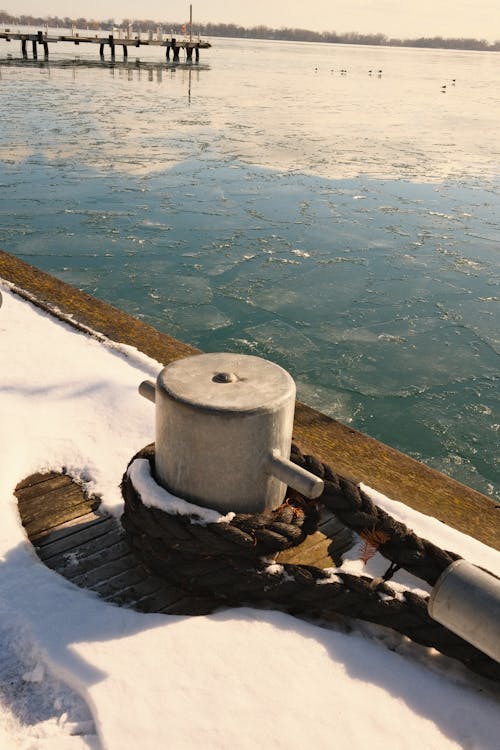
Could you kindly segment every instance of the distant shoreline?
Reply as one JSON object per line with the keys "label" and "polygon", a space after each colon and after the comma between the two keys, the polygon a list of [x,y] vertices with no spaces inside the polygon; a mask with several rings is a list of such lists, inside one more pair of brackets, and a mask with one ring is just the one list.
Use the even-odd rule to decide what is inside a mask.
{"label": "distant shoreline", "polygon": [[[440,36],[405,39],[393,38],[381,33],[369,33],[324,31],[320,32],[298,28],[284,27],[277,29],[261,25],[246,28],[235,24],[213,23],[195,23],[192,29],[193,34],[202,36],[240,38],[259,40],[310,42],[333,44],[347,44],[369,46],[400,47],[485,51],[500,51],[500,40],[491,43],[484,39],[466,38],[445,38]],[[50,16],[41,17],[22,14],[14,15],[0,10],[0,25],[45,26],[61,28],[72,26],[81,29],[109,29],[124,29],[131,25],[135,30],[145,32],[154,31],[159,27],[180,36],[190,32],[185,23],[148,20],[135,20],[123,19],[119,24],[112,18],[104,20]]]}

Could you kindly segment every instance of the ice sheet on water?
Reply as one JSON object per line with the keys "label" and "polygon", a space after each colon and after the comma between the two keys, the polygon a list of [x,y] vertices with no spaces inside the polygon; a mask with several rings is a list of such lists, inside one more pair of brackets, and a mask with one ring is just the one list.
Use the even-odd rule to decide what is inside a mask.
{"label": "ice sheet on water", "polygon": [[426,262],[420,257],[417,262],[407,261],[406,267],[401,268],[401,259],[396,257],[384,277],[381,269],[377,269],[376,276],[370,283],[370,291],[377,296],[377,303],[382,304],[402,300],[406,302],[424,301],[428,302],[439,301],[446,297],[466,294],[464,287],[457,283],[460,280],[449,280],[441,278],[436,278],[436,273],[431,261]]}
{"label": "ice sheet on water", "polygon": [[169,310],[165,311],[164,325],[167,322],[184,332],[184,338],[186,338],[186,331],[209,331],[227,327],[231,324],[231,320],[223,313],[213,305],[205,304],[194,306],[176,306],[174,310]]}
{"label": "ice sheet on water", "polygon": [[407,403],[405,410],[405,418],[425,427],[432,435],[426,462],[465,483],[476,487],[486,494],[500,501],[500,455],[498,450],[500,429],[498,418],[500,411],[500,397],[498,389],[498,378],[493,375],[490,379],[480,378],[462,387],[439,388],[419,395],[416,399]]}
{"label": "ice sheet on water", "polygon": [[[494,377],[498,371],[497,356],[470,331],[455,326],[445,321],[431,321],[428,332],[421,328],[404,336],[385,332],[378,333],[377,340],[344,340],[336,347],[336,364],[332,372],[336,382],[344,387],[369,395],[409,395],[441,385],[473,380],[477,377],[477,361],[481,358],[483,375]],[[448,356],[452,346],[454,357]]]}
{"label": "ice sheet on water", "polygon": [[372,328],[360,326],[352,327],[346,319],[346,326],[341,326],[337,321],[337,325],[333,325],[328,323],[323,323],[318,326],[315,331],[315,337],[319,338],[323,342],[327,342],[331,344],[337,344],[343,342],[348,342],[353,345],[370,343],[377,344],[381,341],[390,341],[396,343],[402,343],[406,341],[405,337],[400,333],[390,333],[386,332],[393,326],[389,325],[377,326]]}
{"label": "ice sheet on water", "polygon": [[304,376],[296,381],[297,391],[297,398],[312,407],[335,419],[340,421],[345,424],[351,424],[354,416],[358,409],[357,401],[349,394],[333,388],[324,387],[308,381]]}
{"label": "ice sheet on water", "polygon": [[211,303],[213,298],[212,290],[208,281],[200,276],[191,276],[176,274],[164,273],[160,279],[155,279],[155,283],[164,300],[170,303],[198,305]]}
{"label": "ice sheet on water", "polygon": [[252,301],[259,307],[285,316],[289,319],[297,319],[311,323],[320,322],[323,318],[342,314],[362,298],[367,283],[368,275],[367,269],[362,266],[339,262],[329,266],[328,274],[320,267],[304,272],[301,266],[293,277],[288,279],[286,287],[263,285],[261,289],[253,290]]}
{"label": "ice sheet on water", "polygon": [[88,292],[95,291],[98,282],[100,278],[99,273],[88,268],[73,268],[63,269],[63,272],[52,271],[53,274],[67,283]]}
{"label": "ice sheet on water", "polygon": [[453,301],[448,299],[442,303],[442,308],[451,319],[471,330],[483,341],[492,347],[496,353],[500,355],[500,296],[493,296],[488,298],[472,299],[462,299]]}
{"label": "ice sheet on water", "polygon": [[249,327],[244,330],[244,336],[252,348],[258,347],[259,353],[263,356],[267,356],[271,353],[277,354],[288,362],[307,361],[308,357],[314,356],[318,348],[312,340],[292,326],[280,320],[276,319],[256,326]]}

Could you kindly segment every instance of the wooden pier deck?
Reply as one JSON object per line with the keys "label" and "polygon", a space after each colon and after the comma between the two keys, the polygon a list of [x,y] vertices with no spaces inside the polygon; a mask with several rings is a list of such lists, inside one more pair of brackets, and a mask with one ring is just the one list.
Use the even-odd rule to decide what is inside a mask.
{"label": "wooden pier deck", "polygon": [[[92,590],[107,602],[141,611],[169,614],[206,614],[225,604],[217,598],[189,595],[169,584],[151,571],[138,559],[130,548],[120,523],[115,517],[99,511],[99,498],[88,494],[83,486],[78,484],[65,474],[48,473],[33,475],[21,481],[15,489],[21,520],[28,536],[42,562],[77,586]],[[318,531],[306,539],[301,545],[278,556],[278,560],[327,567],[339,564],[341,553],[352,546],[352,534],[326,510]]]}
{"label": "wooden pier deck", "polygon": [[104,57],[105,48],[109,47],[111,59],[115,57],[116,47],[122,47],[123,57],[127,59],[129,47],[136,48],[143,46],[165,48],[166,59],[170,60],[171,54],[173,62],[178,62],[180,58],[180,51],[184,50],[187,61],[199,61],[200,49],[207,49],[211,47],[210,42],[195,38],[190,35],[180,38],[164,34],[160,31],[154,32],[149,32],[146,36],[142,33],[124,32],[113,33],[98,31],[93,35],[72,30],[69,34],[63,34],[48,30],[39,30],[32,32],[15,31],[5,28],[0,30],[0,39],[8,42],[21,41],[21,54],[25,60],[28,56],[28,44],[31,44],[33,58],[37,60],[39,47],[43,50],[43,54],[46,59],[49,55],[49,45],[64,42],[75,45],[86,44],[99,45],[100,57]]}
{"label": "wooden pier deck", "polygon": [[[433,517],[454,528],[500,551],[500,504],[476,491],[388,446],[298,402],[295,411],[294,436],[301,447],[334,467],[335,471],[364,483],[390,497]],[[200,352],[190,346],[162,333],[141,321],[43,272],[7,253],[0,251],[0,277],[15,285],[15,292],[78,330],[104,340],[121,342],[133,347],[165,365],[178,358]]]}

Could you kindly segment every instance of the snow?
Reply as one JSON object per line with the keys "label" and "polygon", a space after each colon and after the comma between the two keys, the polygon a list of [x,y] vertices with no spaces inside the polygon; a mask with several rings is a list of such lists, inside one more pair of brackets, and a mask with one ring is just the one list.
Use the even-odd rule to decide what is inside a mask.
{"label": "snow", "polygon": [[[341,624],[323,628],[278,612],[239,608],[200,617],[148,615],[106,604],[91,592],[77,588],[39,562],[20,522],[13,488],[33,471],[66,469],[71,475],[90,483],[91,489],[101,495],[106,509],[119,516],[123,504],[118,485],[132,455],[154,439],[154,407],[136,393],[143,377],[154,377],[162,366],[129,347],[99,341],[70,328],[13,294],[6,282],[0,284],[4,298],[0,313],[0,449],[0,747],[9,750],[159,750],[203,750],[330,748],[438,749],[463,748],[498,750],[500,733],[499,691],[458,664],[386,630],[358,622],[348,631]],[[500,574],[500,554],[434,520],[367,489],[378,503],[423,535]],[[425,584],[405,574],[397,574],[396,585],[428,590]],[[375,556],[364,570],[375,576],[384,571],[388,563]],[[343,567],[347,570],[363,569],[354,549]]]}
{"label": "snow", "polygon": [[157,484],[151,474],[149,461],[145,459],[135,459],[131,464],[127,472],[135,488],[139,492],[143,505],[150,507],[155,507],[166,513],[192,516],[191,523],[205,526],[210,523],[229,523],[234,516],[234,512],[223,515],[214,510],[196,505],[174,495]]}

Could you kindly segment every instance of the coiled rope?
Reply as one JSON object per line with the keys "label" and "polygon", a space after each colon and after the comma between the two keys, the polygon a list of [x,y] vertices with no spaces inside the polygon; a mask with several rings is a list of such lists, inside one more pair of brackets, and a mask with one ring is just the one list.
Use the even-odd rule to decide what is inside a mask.
{"label": "coiled rope", "polygon": [[[121,480],[125,508],[122,521],[129,542],[144,564],[175,586],[195,594],[212,595],[232,606],[247,604],[273,605],[293,614],[328,620],[339,614],[389,627],[419,643],[460,661],[476,673],[500,682],[500,665],[495,661],[432,619],[427,612],[427,598],[408,590],[398,592],[384,580],[329,570],[307,565],[275,564],[274,559],[279,551],[296,546],[316,530],[320,514],[318,501],[309,501],[295,494],[278,509],[255,515],[237,514],[229,521],[201,524],[196,516],[167,512],[144,504],[127,471]],[[378,549],[391,563],[386,579],[397,565],[433,584],[445,568],[458,557],[421,538],[376,506],[355,483],[336,474],[331,468],[311,456],[305,456],[295,444],[290,459],[325,479],[325,490],[320,499],[343,523],[358,532],[376,531],[384,541]],[[137,459],[147,459],[154,478],[154,445],[149,445],[134,456],[128,467]]]}
{"label": "coiled rope", "polygon": [[433,586],[446,568],[461,556],[452,552],[443,550],[427,540],[420,537],[402,523],[396,520],[382,509],[375,505],[366,493],[352,480],[336,474],[332,468],[312,455],[304,455],[298,446],[293,442],[290,460],[324,480],[325,487],[320,499],[322,503],[336,515],[342,523],[362,536],[368,529],[380,539],[386,539],[378,545],[378,551],[393,563],[394,569],[402,568]]}

